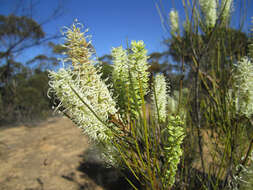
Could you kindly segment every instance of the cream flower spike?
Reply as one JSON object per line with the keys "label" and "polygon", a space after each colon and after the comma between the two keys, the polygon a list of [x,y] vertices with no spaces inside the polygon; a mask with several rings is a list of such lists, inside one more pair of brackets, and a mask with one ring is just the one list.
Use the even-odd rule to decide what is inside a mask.
{"label": "cream flower spike", "polygon": [[128,61],[129,59],[128,66],[128,67],[132,76],[134,87],[137,91],[138,93],[139,91],[139,78],[141,81],[144,95],[146,95],[148,92],[148,86],[149,74],[148,69],[149,67],[147,61],[148,60],[147,51],[146,49],[143,41],[132,41],[131,44],[131,51],[132,51],[128,56]]}
{"label": "cream flower spike", "polygon": [[200,7],[202,12],[204,16],[205,22],[207,27],[214,27],[217,19],[217,4],[216,0],[199,0]]}
{"label": "cream flower spike", "polygon": [[236,65],[236,69],[234,77],[236,84],[236,85],[238,92],[237,104],[239,112],[244,114],[248,117],[250,117],[253,113],[253,64],[250,58],[246,57],[243,57],[238,63],[238,65]]}
{"label": "cream flower spike", "polygon": [[[92,53],[89,48],[91,45],[89,41],[85,38],[77,24],[73,24],[72,28],[67,28],[66,34],[65,47],[67,50],[65,54],[69,57],[64,60],[67,61],[71,61],[72,66],[68,68],[62,68],[57,72],[51,71],[49,72],[50,82],[49,81],[50,91],[54,92],[61,102],[62,107],[64,111],[90,138],[96,141],[105,141],[109,139],[108,133],[109,129],[105,125],[110,115],[115,115],[117,111],[115,107],[116,105],[115,101],[113,100],[110,92],[94,66],[92,60],[90,60]],[[90,107],[93,111],[93,112],[88,108]]]}
{"label": "cream flower spike", "polygon": [[126,50],[123,49],[121,45],[120,47],[114,48],[112,50],[112,54],[114,66],[112,67],[114,68],[113,73],[113,79],[118,80],[120,80],[124,82],[129,83],[129,73],[127,72],[128,70],[128,59]]}
{"label": "cream flower spike", "polygon": [[173,36],[177,36],[175,35],[179,34],[179,19],[178,12],[174,10],[171,10],[169,14],[170,21],[170,25],[171,33]]}
{"label": "cream flower spike", "polygon": [[159,119],[161,122],[165,122],[168,114],[167,113],[167,100],[168,96],[166,90],[166,82],[165,78],[163,74],[157,74],[155,77],[154,82],[155,94],[153,91],[152,96],[152,98],[154,106],[154,117],[155,115],[157,122],[158,120],[158,116],[159,114]]}

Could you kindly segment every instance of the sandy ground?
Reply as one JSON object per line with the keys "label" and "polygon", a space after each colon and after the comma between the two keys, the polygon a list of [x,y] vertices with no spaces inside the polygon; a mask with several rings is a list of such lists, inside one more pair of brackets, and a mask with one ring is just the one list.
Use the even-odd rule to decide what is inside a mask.
{"label": "sandy ground", "polygon": [[0,129],[0,189],[3,190],[81,190],[124,189],[117,182],[115,185],[115,172],[94,162],[85,162],[86,160],[84,152],[88,149],[89,146],[87,138],[83,135],[81,129],[75,127],[69,119],[65,118],[54,118],[35,126],[30,127],[24,126],[19,126],[10,128]]}

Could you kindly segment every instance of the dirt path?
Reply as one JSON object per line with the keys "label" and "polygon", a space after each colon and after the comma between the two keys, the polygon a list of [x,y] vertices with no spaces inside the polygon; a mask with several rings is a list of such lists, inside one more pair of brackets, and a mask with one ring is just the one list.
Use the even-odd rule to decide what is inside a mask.
{"label": "dirt path", "polygon": [[89,176],[77,169],[84,158],[82,156],[84,152],[88,147],[87,139],[77,127],[73,126],[72,122],[66,118],[54,118],[35,127],[29,127],[21,126],[13,128],[0,129],[0,189],[3,190],[78,190],[87,189],[101,190],[103,188],[95,183]]}

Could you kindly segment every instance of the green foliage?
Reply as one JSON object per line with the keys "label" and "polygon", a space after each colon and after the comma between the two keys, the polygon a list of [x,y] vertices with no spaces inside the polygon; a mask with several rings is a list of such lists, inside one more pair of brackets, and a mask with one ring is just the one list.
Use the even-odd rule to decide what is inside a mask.
{"label": "green foliage", "polygon": [[0,15],[0,71],[0,94],[1,98],[0,115],[0,125],[7,123],[18,122],[34,119],[44,118],[52,113],[50,112],[51,102],[47,99],[48,83],[47,69],[54,69],[58,64],[57,58],[49,57],[45,55],[38,55],[26,63],[20,63],[15,60],[17,55],[21,53],[25,50],[42,43],[42,41],[47,41],[46,35],[43,30],[41,24],[28,16],[19,16],[11,14],[7,16],[4,15]]}
{"label": "green foliage", "polygon": [[15,35],[22,39],[23,38],[29,37],[33,39],[36,39],[43,38],[45,35],[41,28],[41,26],[35,21],[34,20],[24,16],[18,17],[20,16],[12,15],[7,16],[1,15],[0,16],[0,23],[1,25],[0,30],[0,34],[1,38],[4,38],[6,36],[10,36]]}
{"label": "green foliage", "polygon": [[49,57],[45,55],[41,54],[36,56],[33,59],[29,60],[26,64],[30,67],[35,68],[37,70],[43,70],[43,71],[45,70],[52,69],[57,66],[58,66],[59,62],[57,59],[58,58],[53,57]]}
{"label": "green foliage", "polygon": [[[1,77],[0,82],[0,86],[1,90],[0,95],[1,95],[0,122],[0,126],[6,123],[25,122],[32,120],[44,118],[50,115],[51,102],[47,99],[48,83],[48,74],[45,68],[52,68],[56,65],[55,58],[49,58],[44,55],[40,55],[28,62],[30,66],[25,66],[25,64],[20,63],[16,62],[12,59],[7,62],[10,64],[3,64],[0,68]],[[38,64],[34,64],[37,60],[39,60]],[[31,64],[35,65],[32,70]],[[7,70],[8,70],[8,75],[5,75]]]}
{"label": "green foliage", "polygon": [[[212,43],[208,45],[210,38],[210,34],[198,34],[194,33],[190,34],[185,31],[182,36],[177,36],[177,38],[168,39],[163,42],[168,46],[169,50],[168,52],[171,57],[175,60],[173,61],[179,62],[184,61],[188,65],[192,64],[193,60],[193,55],[192,48],[197,49],[202,49],[209,45],[213,45],[215,40],[213,38]],[[215,42],[221,42],[222,39],[222,44],[219,48],[223,53],[225,50],[229,57],[231,56],[237,59],[246,54],[248,50],[248,42],[249,38],[244,32],[231,28],[220,27],[215,30],[216,36],[220,38]],[[214,51],[219,51],[217,46],[214,46],[207,48],[203,59],[207,59],[212,56]],[[210,65],[206,65],[205,64],[206,68],[210,68]],[[224,62],[220,63],[223,64]]]}
{"label": "green foliage", "polygon": [[[241,160],[242,155],[247,158],[252,146],[252,131],[247,130],[252,127],[251,98],[251,80],[252,66],[250,54],[249,38],[247,34],[230,26],[231,8],[233,1],[227,0],[222,1],[208,0],[207,1],[201,0],[192,4],[188,1],[183,1],[186,21],[183,29],[166,41],[169,48],[168,54],[177,62],[180,69],[179,74],[189,79],[188,83],[181,79],[180,83],[178,103],[178,108],[183,107],[186,113],[187,133],[186,141],[184,152],[184,170],[181,171],[181,178],[180,182],[187,184],[189,189],[229,189],[229,182],[233,183],[234,179],[240,175],[236,168],[239,164],[246,166],[247,162]],[[202,175],[189,176],[193,169],[201,170]],[[183,88],[188,86],[187,99],[183,99]],[[199,184],[192,184],[193,180],[197,180]],[[179,182],[178,189],[182,188]],[[170,31],[174,31],[173,25]],[[173,19],[170,23],[174,23]]]}
{"label": "green foliage", "polygon": [[[45,34],[41,27],[37,22],[30,18],[25,16],[21,16],[11,15],[8,16],[0,15],[0,36],[1,40],[0,45],[1,49],[0,54],[0,59],[5,58],[9,59],[9,58],[13,56],[14,54],[34,45],[34,44],[39,43],[40,39],[44,38]],[[7,67],[7,72],[9,72]],[[8,64],[8,60],[7,63],[5,64]]]}
{"label": "green foliage", "polygon": [[29,75],[26,68],[23,72],[19,72],[12,76],[12,81],[6,85],[2,86],[0,94],[2,98],[0,113],[1,113],[0,122],[1,125],[6,123],[19,122],[26,122],[27,120],[31,120],[35,119],[44,118],[51,113],[50,109],[51,105],[49,101],[47,96],[48,86],[48,72],[44,71],[37,70],[36,72],[29,71]]}

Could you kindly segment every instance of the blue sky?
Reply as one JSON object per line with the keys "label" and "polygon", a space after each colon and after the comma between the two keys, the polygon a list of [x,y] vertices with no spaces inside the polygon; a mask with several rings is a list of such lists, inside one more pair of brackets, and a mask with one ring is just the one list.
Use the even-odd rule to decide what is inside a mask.
{"label": "blue sky", "polygon": [[[60,29],[64,26],[70,26],[76,17],[82,24],[90,29],[88,34],[92,35],[92,42],[96,49],[98,56],[110,53],[112,47],[116,47],[121,45],[126,46],[126,40],[143,40],[145,43],[149,53],[156,51],[163,51],[162,43],[163,37],[167,37],[167,33],[162,29],[160,19],[153,0],[75,0],[64,0],[64,15],[57,19],[45,25],[44,28],[45,32],[50,33],[60,33]],[[57,0],[42,0],[38,6],[34,16],[39,21],[48,16],[57,5]],[[6,15],[13,11],[17,1],[15,0],[0,0],[2,4],[0,7],[0,14],[4,14]],[[39,48],[37,50],[33,47],[33,52],[44,51],[43,49]],[[60,39],[56,42],[62,42]]]}
{"label": "blue sky", "polygon": [[[96,49],[98,56],[110,53],[112,47],[123,45],[125,48],[127,40],[143,40],[149,53],[156,51],[162,51],[167,49],[162,44],[163,39],[169,36],[167,32],[163,30],[158,12],[155,5],[158,0],[70,0],[63,0],[64,4],[64,14],[60,17],[45,25],[43,28],[46,33],[60,33],[60,29],[64,26],[70,26],[74,20],[76,18],[87,27],[90,29],[89,34],[92,35],[92,40],[93,44]],[[41,0],[39,4],[37,4],[34,14],[35,20],[40,21],[47,17],[57,5],[57,0]],[[7,15],[13,11],[17,4],[18,0],[0,0],[1,5],[0,8],[0,14],[4,14]],[[181,4],[181,0],[163,0],[164,10],[168,13],[171,8],[175,8],[179,11],[180,17],[184,12]],[[246,0],[248,11],[245,28],[248,28],[250,23],[250,17],[253,16],[253,2],[250,3],[251,0]],[[47,50],[45,48],[34,48],[26,54],[27,58],[31,56],[31,54],[42,53]],[[235,15],[233,22],[236,23],[239,19]],[[235,4],[239,3],[243,0],[235,0]],[[24,3],[31,1],[29,0],[23,0]],[[60,39],[55,42],[62,42]],[[38,2],[37,0],[33,0],[33,2]]]}
{"label": "blue sky", "polygon": [[75,0],[66,4],[66,12],[65,19],[58,24],[58,29],[64,25],[70,25],[73,21],[76,18],[87,27],[90,29],[89,35],[91,33],[93,43],[99,56],[110,53],[111,48],[121,45],[125,45],[127,40],[142,40],[145,42],[149,52],[161,50],[161,46],[162,36],[165,36],[165,32],[162,30],[159,17],[153,0],[129,0],[125,1],[115,0],[109,0],[105,1],[101,0],[86,0],[80,1]]}

